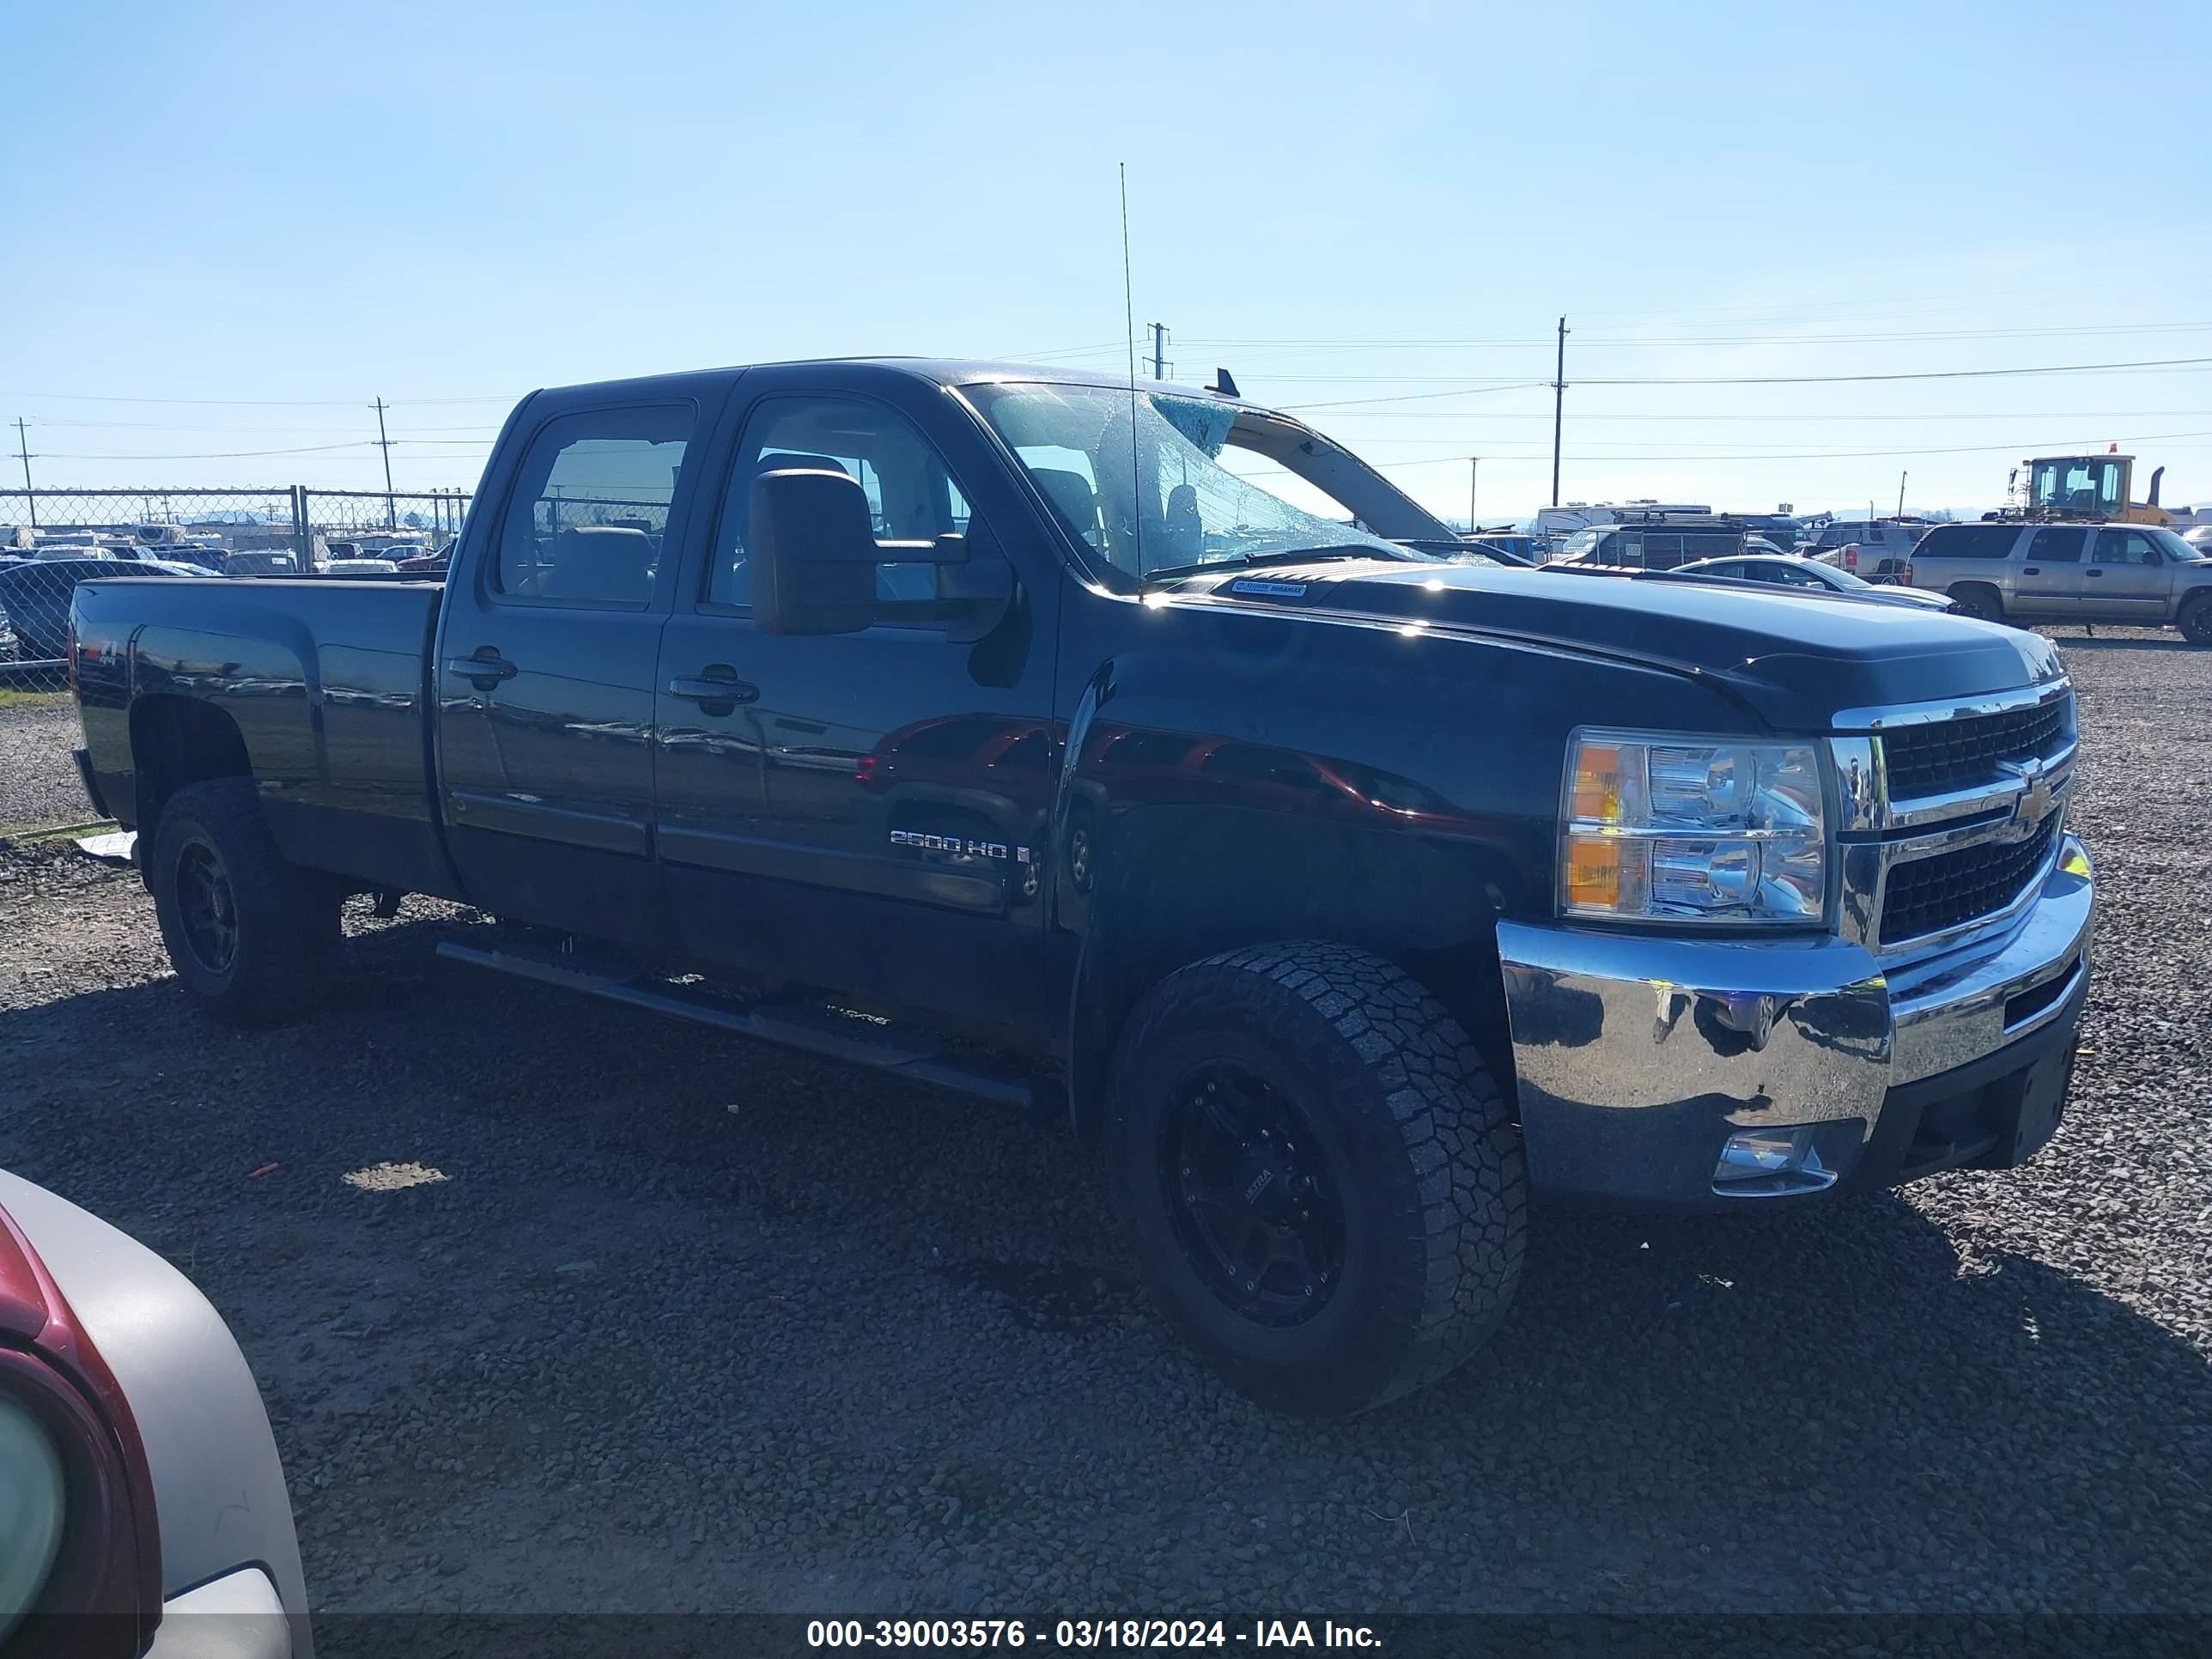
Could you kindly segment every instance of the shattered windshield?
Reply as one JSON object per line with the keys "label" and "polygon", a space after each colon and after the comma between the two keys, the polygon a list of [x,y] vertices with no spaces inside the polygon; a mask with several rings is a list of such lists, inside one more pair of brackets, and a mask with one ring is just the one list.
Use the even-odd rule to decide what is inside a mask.
{"label": "shattered windshield", "polygon": [[[1077,538],[1120,571],[1137,578],[1171,568],[1247,561],[1309,550],[1347,551],[1401,560],[1421,557],[1351,524],[1309,514],[1218,464],[1237,412],[1228,405],[1164,393],[1073,385],[1013,383],[972,387],[969,396]],[[1133,400],[1135,444],[1131,441]]]}

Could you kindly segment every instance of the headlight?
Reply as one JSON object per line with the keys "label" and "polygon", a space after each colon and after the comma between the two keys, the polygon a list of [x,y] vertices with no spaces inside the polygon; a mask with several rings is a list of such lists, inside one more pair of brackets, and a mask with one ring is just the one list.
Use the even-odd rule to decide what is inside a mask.
{"label": "headlight", "polygon": [[1560,910],[1566,915],[1630,920],[1808,925],[1824,921],[1828,889],[1823,788],[1817,750],[1809,744],[1698,741],[1658,734],[1583,731],[1570,740],[1559,882]]}
{"label": "headlight", "polygon": [[65,1476],[58,1450],[38,1419],[16,1401],[0,1395],[0,1644],[35,1604],[59,1553],[66,1507]]}

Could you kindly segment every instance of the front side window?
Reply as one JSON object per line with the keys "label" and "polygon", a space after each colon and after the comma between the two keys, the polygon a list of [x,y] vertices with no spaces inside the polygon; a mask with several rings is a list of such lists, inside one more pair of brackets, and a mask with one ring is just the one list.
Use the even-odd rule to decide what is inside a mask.
{"label": "front side window", "polygon": [[[860,484],[867,498],[873,533],[878,541],[933,541],[941,535],[965,533],[970,507],[937,451],[908,421],[890,409],[857,399],[799,395],[765,400],[748,419],[728,480],[708,579],[708,599],[712,603],[743,606],[750,603],[752,570],[747,556],[746,533],[753,481],[762,473],[792,467],[841,471]],[[928,600],[936,595],[934,568],[929,564],[907,562],[878,565],[878,597],[884,600]]]}
{"label": "front side window", "polygon": [[642,608],[653,597],[668,519],[696,411],[688,404],[586,411],[550,421],[533,438],[509,501],[495,559],[494,584],[501,594],[544,603]]}
{"label": "front side window", "polygon": [[1219,464],[1237,412],[1229,406],[1193,398],[1077,385],[1006,383],[973,387],[968,394],[1076,539],[1125,575],[1138,579],[1157,573],[1275,555],[1340,550],[1395,559],[1421,558],[1351,524],[1306,511]]}
{"label": "front side window", "polygon": [[2161,555],[2149,536],[2143,532],[2106,529],[2097,531],[2092,562],[2097,565],[2156,565],[2161,562]]}

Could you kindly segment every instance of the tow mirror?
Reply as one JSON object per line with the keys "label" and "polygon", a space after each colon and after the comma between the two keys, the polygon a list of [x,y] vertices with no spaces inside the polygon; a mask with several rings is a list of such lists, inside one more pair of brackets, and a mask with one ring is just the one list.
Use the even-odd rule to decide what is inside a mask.
{"label": "tow mirror", "polygon": [[876,620],[877,567],[884,556],[873,538],[868,501],[861,483],[841,471],[797,468],[764,472],[753,481],[747,538],[753,572],[751,599],[757,624],[767,634],[817,635],[861,631]]}

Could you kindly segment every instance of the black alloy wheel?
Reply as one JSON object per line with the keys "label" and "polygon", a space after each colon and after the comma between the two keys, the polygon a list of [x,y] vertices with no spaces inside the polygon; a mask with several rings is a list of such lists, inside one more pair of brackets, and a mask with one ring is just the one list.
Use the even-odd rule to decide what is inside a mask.
{"label": "black alloy wheel", "polygon": [[1159,1175],[1172,1228],[1191,1267],[1223,1304],[1249,1321],[1278,1329],[1299,1324],[1316,1315],[1342,1278],[1346,1243],[1344,1205],[1320,1137],[1293,1105],[1263,1079],[1232,1062],[1213,1062],[1192,1075],[1172,1111],[1162,1119],[1158,1152]]}
{"label": "black alloy wheel", "polygon": [[198,963],[212,975],[228,975],[235,962],[238,938],[236,896],[229,876],[218,852],[204,841],[187,841],[178,853],[174,877],[181,937]]}

